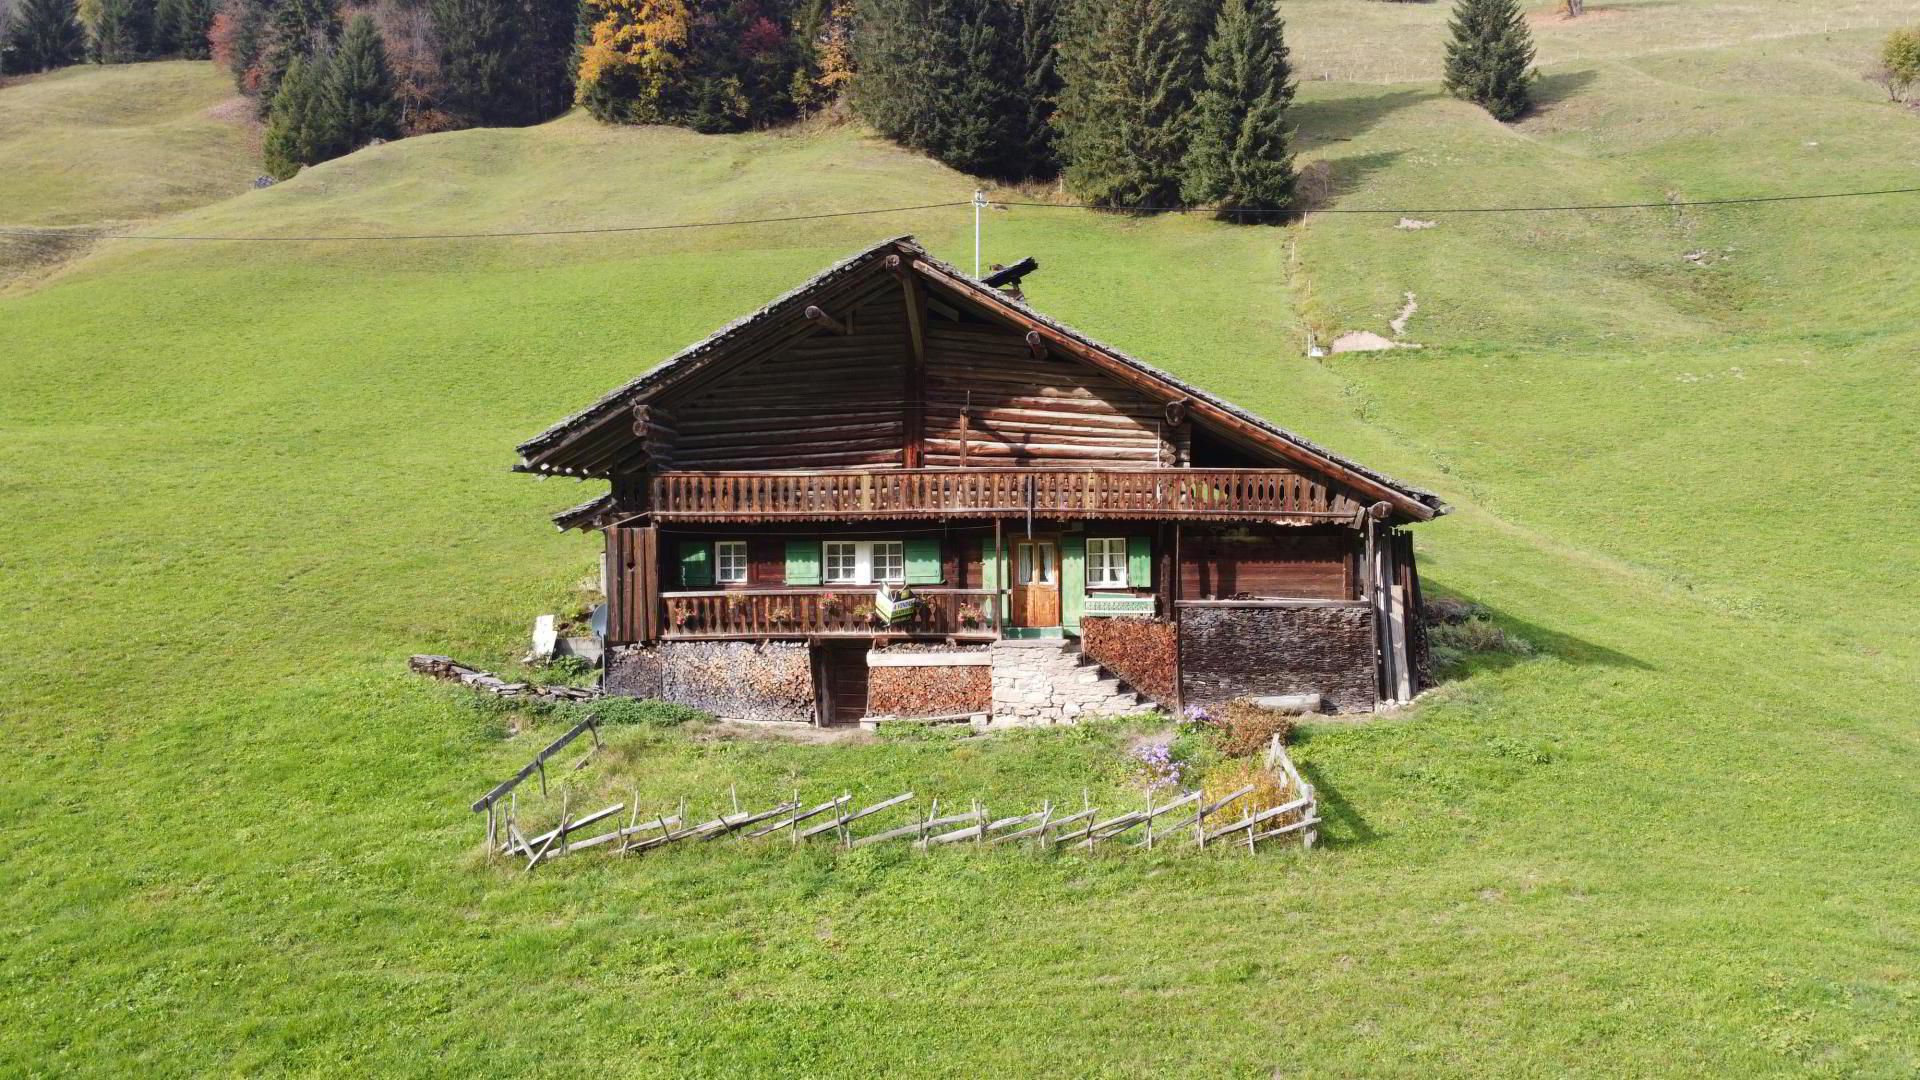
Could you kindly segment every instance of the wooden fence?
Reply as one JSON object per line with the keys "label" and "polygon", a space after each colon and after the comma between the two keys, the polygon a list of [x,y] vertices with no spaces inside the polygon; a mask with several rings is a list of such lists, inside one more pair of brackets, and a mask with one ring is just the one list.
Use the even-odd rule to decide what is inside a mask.
{"label": "wooden fence", "polygon": [[[539,770],[544,782],[543,761],[593,724],[589,719],[558,740],[520,772],[475,802],[471,809],[488,813],[487,846],[489,857],[524,858],[526,873],[559,856],[597,848],[621,858],[679,844],[735,839],[742,842],[783,840],[794,846],[819,841],[850,850],[888,842],[906,842],[921,850],[957,845],[981,847],[1014,844],[1041,850],[1090,850],[1096,847],[1146,849],[1180,844],[1196,850],[1226,847],[1254,852],[1261,843],[1292,837],[1309,850],[1317,841],[1318,799],[1275,736],[1264,762],[1290,798],[1284,804],[1222,816],[1222,812],[1256,790],[1251,783],[1211,800],[1192,790],[1162,801],[1149,793],[1138,808],[1099,807],[1084,800],[1077,811],[1045,803],[1038,808],[996,817],[980,800],[970,800],[962,810],[933,797],[923,812],[914,803],[917,794],[911,790],[861,806],[849,791],[811,805],[794,795],[757,811],[743,806],[736,792],[729,792],[730,809],[690,825],[687,801],[643,815],[638,796],[574,817],[570,798],[563,798],[558,824],[529,838],[523,834],[510,800],[502,826],[496,826],[494,806],[520,782]],[[892,809],[906,814],[905,820],[863,835],[853,826]],[[578,834],[610,820],[612,828],[579,838]]]}

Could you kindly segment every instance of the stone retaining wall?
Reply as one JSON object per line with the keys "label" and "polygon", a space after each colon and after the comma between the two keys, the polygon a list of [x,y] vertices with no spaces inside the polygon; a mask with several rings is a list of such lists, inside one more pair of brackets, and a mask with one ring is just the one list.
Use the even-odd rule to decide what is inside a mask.
{"label": "stone retaining wall", "polygon": [[1069,722],[1089,717],[1128,714],[1142,708],[1141,698],[1093,664],[1087,662],[1076,644],[1063,638],[996,641],[992,646],[992,722],[997,725],[1032,726]]}

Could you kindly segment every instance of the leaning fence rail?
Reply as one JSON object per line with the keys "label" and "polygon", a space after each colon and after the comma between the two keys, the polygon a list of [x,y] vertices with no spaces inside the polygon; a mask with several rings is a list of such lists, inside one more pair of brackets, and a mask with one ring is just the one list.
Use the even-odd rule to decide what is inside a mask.
{"label": "leaning fence rail", "polygon": [[[596,750],[601,746],[595,718],[589,717],[542,750],[532,762],[471,805],[473,811],[488,813],[487,848],[490,857],[526,858],[526,872],[556,858],[598,847],[621,858],[688,841],[715,841],[731,837],[742,843],[779,837],[794,846],[819,840],[847,850],[902,840],[922,851],[944,846],[1027,844],[1038,850],[1147,849],[1183,842],[1196,850],[1225,845],[1253,852],[1261,843],[1296,837],[1307,850],[1318,842],[1318,796],[1275,736],[1262,762],[1290,798],[1277,806],[1230,811],[1228,821],[1221,816],[1257,789],[1250,783],[1210,800],[1196,790],[1161,801],[1148,792],[1141,807],[1099,807],[1084,797],[1078,812],[1060,812],[1049,800],[1036,809],[995,817],[980,800],[943,813],[940,799],[933,798],[923,813],[911,807],[917,793],[910,790],[863,805],[849,791],[810,805],[794,795],[758,810],[743,808],[737,790],[728,794],[732,809],[690,826],[686,801],[643,819],[638,796],[574,817],[570,798],[563,798],[558,824],[529,838],[521,830],[511,795],[517,785],[536,773],[544,779],[544,762],[584,733],[592,732]],[[895,808],[911,812],[910,820],[860,837],[852,826]],[[611,819],[613,828],[578,840],[575,834]],[[507,797],[503,822],[494,810]],[[592,750],[575,767],[592,759]]]}

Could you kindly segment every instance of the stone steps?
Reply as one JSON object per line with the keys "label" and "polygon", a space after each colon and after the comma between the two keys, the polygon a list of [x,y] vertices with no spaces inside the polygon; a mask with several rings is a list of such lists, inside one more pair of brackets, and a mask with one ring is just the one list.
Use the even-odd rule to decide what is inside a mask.
{"label": "stone steps", "polygon": [[997,642],[993,647],[994,724],[1039,725],[1074,721],[1089,717],[1125,715],[1153,704],[1085,654],[1071,639],[1022,639]]}

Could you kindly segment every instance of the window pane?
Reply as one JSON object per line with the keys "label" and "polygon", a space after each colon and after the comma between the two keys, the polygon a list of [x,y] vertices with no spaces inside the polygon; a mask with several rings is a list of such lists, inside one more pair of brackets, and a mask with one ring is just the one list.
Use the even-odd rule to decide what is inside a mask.
{"label": "window pane", "polygon": [[872,572],[874,581],[899,582],[904,580],[904,543],[897,542],[877,542],[873,544],[872,555]]}
{"label": "window pane", "polygon": [[740,583],[746,581],[748,565],[746,542],[720,542],[715,545],[716,555],[716,577],[719,582]]}
{"label": "window pane", "polygon": [[1056,564],[1054,553],[1054,545],[1050,543],[1036,545],[1036,555],[1038,562],[1038,580],[1042,583],[1051,583],[1055,582]]}
{"label": "window pane", "polygon": [[1124,538],[1089,538],[1088,543],[1088,581],[1090,585],[1102,587],[1125,587],[1127,583],[1126,542]]}
{"label": "window pane", "polygon": [[1023,542],[1016,546],[1018,565],[1016,581],[1022,584],[1031,583],[1033,579],[1032,574],[1032,557],[1033,545]]}
{"label": "window pane", "polygon": [[825,581],[837,583],[856,583],[859,579],[857,544],[850,542],[828,542],[823,545],[823,558],[825,565]]}

